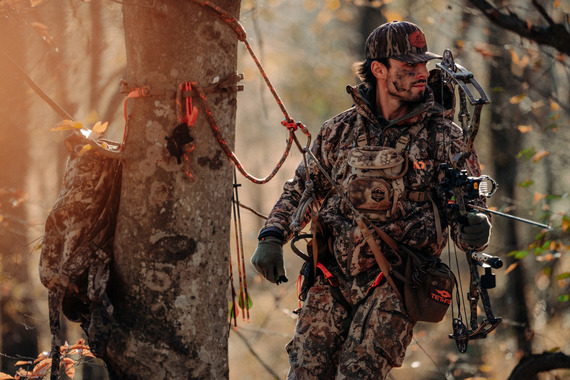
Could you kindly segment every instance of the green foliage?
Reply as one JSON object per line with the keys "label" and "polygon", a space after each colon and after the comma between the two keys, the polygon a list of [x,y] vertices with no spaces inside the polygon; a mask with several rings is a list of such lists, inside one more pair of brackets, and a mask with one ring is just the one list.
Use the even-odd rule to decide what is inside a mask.
{"label": "green foliage", "polygon": [[523,149],[515,156],[520,159],[521,158],[527,161],[533,158],[536,153],[537,152],[535,147],[531,147]]}

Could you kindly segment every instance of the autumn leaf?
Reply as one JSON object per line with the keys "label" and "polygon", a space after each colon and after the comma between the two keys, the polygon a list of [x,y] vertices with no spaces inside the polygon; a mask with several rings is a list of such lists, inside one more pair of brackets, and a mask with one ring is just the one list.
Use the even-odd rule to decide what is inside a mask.
{"label": "autumn leaf", "polygon": [[13,365],[17,366],[28,365],[32,364],[32,361],[18,361]]}
{"label": "autumn leaf", "polygon": [[518,128],[519,132],[524,133],[522,134],[530,132],[532,130],[532,126],[528,125],[519,125]]}
{"label": "autumn leaf", "polygon": [[562,223],[561,227],[564,232],[567,232],[570,228],[570,217],[564,216],[562,219]]}
{"label": "autumn leaf", "polygon": [[93,148],[91,145],[87,144],[88,145],[83,146],[83,148],[79,151],[77,155],[78,157],[83,155]]}
{"label": "autumn leaf", "polygon": [[485,59],[488,59],[493,57],[493,53],[491,51],[488,47],[488,45],[477,45],[479,46],[475,46],[474,49],[477,53],[481,54]]}
{"label": "autumn leaf", "polygon": [[518,263],[514,263],[512,264],[504,271],[504,275],[505,275],[509,273],[515,269],[518,265]]}
{"label": "autumn leaf", "polygon": [[536,203],[542,199],[545,198],[545,195],[541,193],[537,192],[535,192],[533,198],[534,203]]}
{"label": "autumn leaf", "polygon": [[14,377],[5,373],[1,372],[0,373],[0,380],[11,379],[15,379]]}
{"label": "autumn leaf", "polygon": [[102,135],[106,130],[108,125],[108,122],[102,123],[99,121],[93,126],[92,131],[98,135]]}
{"label": "autumn leaf", "polygon": [[389,10],[385,10],[387,11],[383,12],[388,22],[402,20],[406,18],[401,15],[403,14],[393,11]]}
{"label": "autumn leaf", "polygon": [[40,362],[34,367],[33,372],[34,374],[38,374],[43,376],[51,366],[52,360],[51,358],[46,358]]}
{"label": "autumn leaf", "polygon": [[51,131],[58,131],[67,130],[82,129],[83,127],[82,123],[80,122],[75,121],[71,120],[63,120],[59,125],[54,128],[51,129]]}
{"label": "autumn leaf", "polygon": [[86,347],[85,344],[85,340],[83,339],[79,339],[75,344],[70,347],[70,349],[82,349]]}
{"label": "autumn leaf", "polygon": [[75,374],[75,367],[76,361],[71,358],[67,357],[62,359],[63,363],[65,366],[65,371],[68,376],[73,379]]}
{"label": "autumn leaf", "polygon": [[533,158],[533,162],[536,163],[545,157],[549,155],[549,152],[547,151],[540,151],[535,154]]}
{"label": "autumn leaf", "polygon": [[510,98],[509,102],[512,104],[517,104],[521,102],[526,96],[526,94],[522,93],[524,94],[516,95]]}
{"label": "autumn leaf", "polygon": [[36,359],[35,358],[34,364],[43,360],[47,358],[49,358],[50,353],[46,351],[42,352],[41,352]]}
{"label": "autumn leaf", "polygon": [[337,10],[339,9],[341,5],[339,0],[326,0],[327,6],[330,10]]}

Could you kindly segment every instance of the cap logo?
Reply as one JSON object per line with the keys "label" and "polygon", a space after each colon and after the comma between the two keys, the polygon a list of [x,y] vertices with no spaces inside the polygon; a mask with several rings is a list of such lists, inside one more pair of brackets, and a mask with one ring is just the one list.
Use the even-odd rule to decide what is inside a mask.
{"label": "cap logo", "polygon": [[425,47],[426,45],[426,40],[424,34],[419,30],[415,31],[409,35],[409,39],[410,43],[413,47],[420,48],[420,49]]}

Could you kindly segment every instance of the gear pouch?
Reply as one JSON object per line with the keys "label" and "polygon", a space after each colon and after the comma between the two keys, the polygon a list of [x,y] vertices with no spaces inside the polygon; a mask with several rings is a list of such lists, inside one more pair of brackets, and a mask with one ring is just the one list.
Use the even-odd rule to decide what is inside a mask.
{"label": "gear pouch", "polygon": [[409,317],[416,322],[422,321],[436,323],[441,321],[444,317],[451,303],[452,298],[452,294],[456,280],[454,275],[450,268],[438,258],[430,257],[425,258],[418,254],[408,251],[408,258],[405,273],[406,279],[404,285],[404,300]]}
{"label": "gear pouch", "polygon": [[396,215],[399,202],[404,192],[403,176],[407,170],[407,160],[393,148],[374,146],[355,147],[350,151],[348,159],[349,172],[346,180],[347,197],[354,207],[365,213],[371,220],[380,221],[388,220]]}

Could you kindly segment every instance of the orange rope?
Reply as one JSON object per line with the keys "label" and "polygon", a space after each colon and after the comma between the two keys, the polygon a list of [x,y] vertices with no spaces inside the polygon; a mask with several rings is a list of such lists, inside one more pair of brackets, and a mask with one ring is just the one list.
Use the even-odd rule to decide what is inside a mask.
{"label": "orange rope", "polygon": [[261,179],[254,177],[247,172],[237,157],[228,146],[222,135],[218,126],[217,125],[213,114],[209,108],[206,96],[203,90],[199,84],[195,82],[191,82],[192,86],[199,96],[206,116],[214,134],[221,147],[228,157],[235,165],[240,172],[244,176],[253,183],[262,184],[266,183],[273,178],[282,166],[290,151],[292,145],[294,134],[294,132],[291,128],[286,148],[281,158],[271,173],[265,178]]}
{"label": "orange rope", "polygon": [[[239,40],[243,42],[250,55],[254,61],[267,86],[281,110],[287,123],[295,123],[289,115],[285,107],[276,90],[272,84],[264,69],[247,40],[247,36],[245,31],[239,22],[230,14],[218,6],[206,0],[191,0],[196,3],[211,10],[217,14],[219,18],[232,28],[236,34]],[[306,136],[310,139],[310,134],[303,124],[298,123],[299,127]],[[303,149],[296,138],[293,134],[293,138],[302,153]]]}
{"label": "orange rope", "polygon": [[[235,165],[242,175],[253,183],[262,184],[266,183],[272,179],[280,169],[288,156],[293,142],[294,142],[303,155],[305,150],[309,148],[311,137],[310,133],[306,127],[300,122],[295,122],[289,115],[276,90],[269,79],[259,60],[248,42],[246,32],[237,20],[227,12],[218,6],[206,0],[191,0],[194,2],[215,12],[220,19],[233,29],[239,40],[243,42],[256,65],[266,84],[283,114],[285,119],[282,123],[289,131],[286,148],[281,158],[273,170],[269,175],[262,179],[254,177],[247,172],[237,157],[228,146],[221,133],[212,113],[209,108],[206,96],[203,90],[197,82],[188,82],[197,92],[204,108],[206,116],[215,136],[223,150],[228,157]],[[130,92],[124,104],[125,122],[127,118],[127,102],[129,98],[136,97],[148,96],[144,88],[137,88]],[[296,129],[300,129],[307,137],[307,146],[303,147],[300,143],[295,134]],[[177,109],[182,108],[182,88],[179,87],[176,95]],[[126,138],[126,125],[125,127],[125,136],[123,139],[123,146]],[[177,116],[180,120],[180,111]]]}

